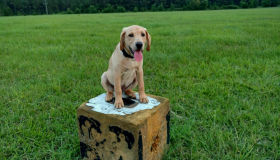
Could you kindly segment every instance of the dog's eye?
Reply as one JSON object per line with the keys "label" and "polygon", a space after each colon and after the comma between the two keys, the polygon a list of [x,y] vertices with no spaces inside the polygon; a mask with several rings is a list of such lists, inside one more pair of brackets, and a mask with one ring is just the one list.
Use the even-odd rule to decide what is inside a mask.
{"label": "dog's eye", "polygon": [[132,34],[127,35],[130,37],[131,37],[135,36]]}
{"label": "dog's eye", "polygon": [[141,34],[144,38],[145,34],[144,33]]}

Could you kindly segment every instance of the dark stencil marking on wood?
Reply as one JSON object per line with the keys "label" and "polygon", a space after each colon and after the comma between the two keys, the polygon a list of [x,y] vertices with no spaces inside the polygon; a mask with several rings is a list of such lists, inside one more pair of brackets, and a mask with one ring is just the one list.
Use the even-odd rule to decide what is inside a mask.
{"label": "dark stencil marking on wood", "polygon": [[167,144],[169,144],[170,138],[170,110],[166,116],[167,126]]}
{"label": "dark stencil marking on wood", "polygon": [[120,137],[118,137],[121,133],[122,134],[125,136],[125,141],[127,142],[129,150],[130,149],[131,149],[135,141],[133,134],[120,128],[121,127],[113,126],[109,126],[109,131],[110,131],[116,134],[117,136],[118,139]]}
{"label": "dark stencil marking on wood", "polygon": [[87,158],[89,158],[87,154],[88,150],[89,151],[95,154],[96,156],[97,157],[93,160],[101,160],[95,148],[92,148],[88,145],[82,142],[80,142],[80,150],[82,159],[86,157]]}
{"label": "dark stencil marking on wood", "polygon": [[141,131],[139,131],[138,146],[138,155],[139,159],[138,157],[139,160],[143,160],[143,148],[142,135]]}
{"label": "dark stencil marking on wood", "polygon": [[84,133],[82,129],[82,125],[86,126],[85,125],[86,120],[87,121],[90,123],[90,127],[88,129],[89,139],[91,134],[90,133],[90,132],[93,127],[98,133],[102,133],[100,129],[100,125],[101,125],[98,121],[92,118],[84,117],[86,116],[81,115],[81,117],[80,115],[78,119],[79,123],[79,127],[82,135],[84,135]]}
{"label": "dark stencil marking on wood", "polygon": [[123,160],[122,156],[120,156],[119,160]]}
{"label": "dark stencil marking on wood", "polygon": [[80,149],[82,160],[85,156],[86,157],[88,158],[87,153],[87,151],[91,151],[90,152],[94,150],[88,145],[82,142],[80,142]]}
{"label": "dark stencil marking on wood", "polygon": [[98,156],[93,160],[101,160],[99,156]]}
{"label": "dark stencil marking on wood", "polygon": [[105,139],[99,143],[104,144],[104,142],[107,140]]}
{"label": "dark stencil marking on wood", "polygon": [[95,148],[93,148],[95,156],[97,156],[93,159],[96,160],[101,160],[98,154],[98,153]]}
{"label": "dark stencil marking on wood", "polygon": [[97,154],[97,157],[93,160],[101,160],[99,156]]}

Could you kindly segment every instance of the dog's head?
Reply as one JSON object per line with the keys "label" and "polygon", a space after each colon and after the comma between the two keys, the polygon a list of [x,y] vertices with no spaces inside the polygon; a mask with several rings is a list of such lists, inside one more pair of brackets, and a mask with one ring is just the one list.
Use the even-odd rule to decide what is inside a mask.
{"label": "dog's head", "polygon": [[120,38],[120,50],[122,50],[125,48],[132,50],[134,55],[135,60],[140,61],[142,60],[142,53],[144,49],[146,43],[147,43],[146,50],[149,51],[150,49],[151,42],[151,38],[146,28],[141,27],[141,26],[140,26],[135,25],[131,26],[123,28]]}

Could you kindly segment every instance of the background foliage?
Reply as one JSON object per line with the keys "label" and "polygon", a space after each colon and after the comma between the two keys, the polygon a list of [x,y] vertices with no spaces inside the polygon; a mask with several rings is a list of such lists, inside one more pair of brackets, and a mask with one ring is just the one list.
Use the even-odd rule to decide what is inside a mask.
{"label": "background foliage", "polygon": [[[258,6],[269,7],[273,7],[279,5],[279,0],[119,0],[121,1],[113,0],[46,0],[47,6],[48,14],[65,13],[69,14],[76,13],[74,14],[89,13],[101,13],[99,12],[108,13],[118,12],[135,11],[133,12],[142,11],[170,11],[193,10],[218,9],[236,9],[240,7],[243,8],[254,8]],[[21,15],[29,15],[46,14],[45,1],[43,0],[0,0],[0,16]]]}

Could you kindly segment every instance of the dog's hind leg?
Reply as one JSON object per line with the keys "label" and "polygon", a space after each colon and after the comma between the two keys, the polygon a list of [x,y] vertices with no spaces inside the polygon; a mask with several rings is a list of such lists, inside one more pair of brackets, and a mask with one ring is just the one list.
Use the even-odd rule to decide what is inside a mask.
{"label": "dog's hind leg", "polygon": [[107,72],[104,72],[102,76],[101,77],[101,83],[104,89],[106,90],[107,94],[105,98],[105,101],[111,101],[113,97],[113,93],[114,87],[109,81],[107,77]]}
{"label": "dog's hind leg", "polygon": [[135,93],[131,92],[133,91],[129,89],[130,90],[126,90],[125,93],[126,95],[134,99],[136,99],[136,97]]}
{"label": "dog's hind leg", "polygon": [[131,92],[133,91],[131,90],[137,86],[137,82],[136,77],[131,84],[126,88],[125,93],[126,95],[132,98],[136,99],[136,97],[135,93]]}

